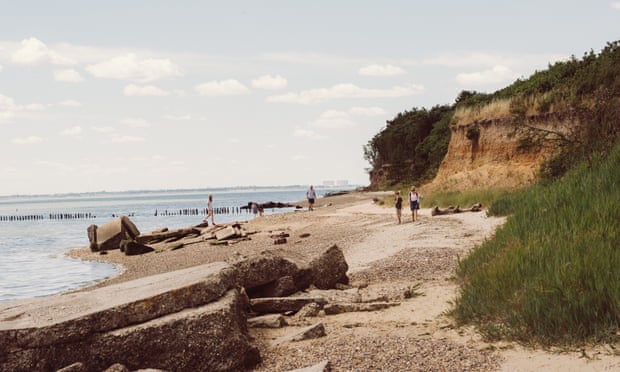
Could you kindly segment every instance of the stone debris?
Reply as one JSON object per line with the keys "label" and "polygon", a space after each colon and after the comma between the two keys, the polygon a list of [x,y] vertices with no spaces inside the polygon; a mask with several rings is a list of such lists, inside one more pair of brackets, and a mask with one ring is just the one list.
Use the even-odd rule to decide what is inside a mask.
{"label": "stone debris", "polygon": [[253,317],[248,319],[248,327],[253,328],[281,328],[287,325],[285,318],[280,314],[269,314]]}
{"label": "stone debris", "polygon": [[287,342],[294,342],[318,338],[326,336],[325,328],[323,324],[319,322],[313,325],[309,326],[290,334],[286,335],[274,340],[274,345],[278,345]]}
{"label": "stone debris", "polygon": [[331,315],[344,313],[349,312],[361,312],[376,311],[386,309],[390,307],[400,305],[400,302],[377,302],[373,303],[331,303],[324,306],[323,309],[326,315]]}
{"label": "stone debris", "polygon": [[287,371],[290,372],[327,372],[331,370],[330,367],[329,360],[324,360],[317,364],[308,367]]}

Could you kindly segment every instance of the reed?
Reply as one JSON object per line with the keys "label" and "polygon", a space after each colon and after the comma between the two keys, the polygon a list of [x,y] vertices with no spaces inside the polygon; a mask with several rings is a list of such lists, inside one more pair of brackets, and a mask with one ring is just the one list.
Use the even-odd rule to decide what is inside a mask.
{"label": "reed", "polygon": [[616,147],[607,159],[594,158],[578,166],[558,182],[548,185],[535,185],[494,202],[492,209],[512,213],[504,226],[497,231],[493,239],[485,242],[458,264],[457,277],[461,284],[461,292],[451,313],[460,323],[475,323],[488,338],[506,338],[529,343],[574,345],[586,342],[617,341],[620,328],[620,212],[620,172],[616,169],[620,161],[620,145]]}

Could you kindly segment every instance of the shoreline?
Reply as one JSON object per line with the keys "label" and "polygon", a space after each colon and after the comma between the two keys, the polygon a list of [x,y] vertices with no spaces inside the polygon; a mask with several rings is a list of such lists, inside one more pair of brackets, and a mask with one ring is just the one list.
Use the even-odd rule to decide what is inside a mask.
{"label": "shoreline", "polygon": [[[319,317],[327,330],[327,337],[290,345],[275,345],[270,341],[282,336],[287,329],[250,329],[250,334],[256,341],[264,360],[254,371],[284,371],[308,366],[328,358],[334,370],[343,370],[390,367],[396,370],[407,370],[411,368],[457,370],[467,369],[484,370],[519,370],[523,371],[572,369],[587,370],[600,370],[620,367],[613,352],[598,348],[588,349],[587,354],[597,356],[589,361],[581,353],[568,351],[558,352],[529,349],[510,342],[488,343],[470,327],[458,327],[445,314],[458,292],[458,287],[453,278],[458,259],[492,236],[506,219],[486,216],[486,212],[474,212],[432,217],[430,208],[420,209],[418,222],[412,223],[408,208],[403,212],[403,224],[397,223],[394,209],[376,205],[372,199],[392,192],[356,192],[344,195],[318,199],[314,211],[302,210],[250,219],[243,225],[252,239],[228,246],[211,245],[207,242],[192,244],[177,250],[127,257],[118,250],[109,251],[107,255],[100,255],[87,247],[69,250],[68,257],[112,263],[125,269],[119,274],[75,291],[84,291],[147,276],[241,256],[250,256],[268,249],[284,249],[305,253],[318,252],[334,244],[342,249],[349,268],[350,283],[363,298],[382,298],[388,301],[398,301],[401,305],[374,312],[356,312]],[[317,321],[291,316],[287,328],[300,327]],[[285,245],[275,245],[270,235],[281,232],[291,234]],[[419,294],[407,299],[404,292],[415,287]],[[301,234],[309,234],[308,238],[300,238]],[[379,346],[383,353],[375,353]]]}

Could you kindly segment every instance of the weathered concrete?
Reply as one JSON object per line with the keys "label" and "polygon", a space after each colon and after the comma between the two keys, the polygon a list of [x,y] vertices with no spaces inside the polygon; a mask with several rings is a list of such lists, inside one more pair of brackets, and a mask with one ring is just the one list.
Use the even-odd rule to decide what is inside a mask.
{"label": "weathered concrete", "polygon": [[135,240],[140,234],[139,230],[127,216],[120,216],[98,227],[94,225],[89,226],[87,230],[90,243],[90,249],[94,251],[114,249],[118,249],[122,240]]}
{"label": "weathered concrete", "polygon": [[68,343],[80,340],[93,334],[104,332],[144,322],[191,307],[202,305],[218,299],[227,291],[235,286],[235,272],[227,263],[217,262],[174,272],[166,273],[83,292],[64,294],[31,300],[15,301],[0,307],[0,365],[6,352],[16,349],[40,348],[59,343]]}
{"label": "weathered concrete", "polygon": [[313,325],[306,327],[291,334],[283,336],[273,341],[275,345],[277,345],[286,342],[291,342],[300,341],[322,337],[326,336],[325,326],[320,322]]}
{"label": "weathered concrete", "polygon": [[260,357],[256,348],[250,345],[246,327],[245,307],[247,300],[234,289],[229,291],[219,300],[203,306],[188,309],[168,315],[143,323],[101,333],[95,333],[83,339],[65,343],[60,343],[40,348],[11,350],[0,367],[1,370],[19,371],[52,371],[75,362],[81,362],[91,371],[101,371],[116,363],[120,363],[132,370],[145,367],[174,371],[231,371],[242,370],[259,362]]}
{"label": "weathered concrete", "polygon": [[251,308],[254,312],[261,314],[274,313],[283,313],[291,311],[295,312],[298,311],[306,305],[310,303],[318,303],[321,307],[327,303],[326,300],[320,297],[278,297],[276,298],[256,298],[250,300]]}
{"label": "weathered concrete", "polygon": [[281,328],[287,325],[287,322],[281,314],[269,314],[250,318],[248,320],[248,327],[253,328]]}

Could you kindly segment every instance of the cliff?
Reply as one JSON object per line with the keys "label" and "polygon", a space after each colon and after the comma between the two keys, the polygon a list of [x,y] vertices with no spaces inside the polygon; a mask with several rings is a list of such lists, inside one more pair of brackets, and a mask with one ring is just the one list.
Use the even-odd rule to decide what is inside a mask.
{"label": "cliff", "polygon": [[[570,113],[554,113],[531,116],[520,119],[506,118],[478,120],[474,122],[451,124],[451,136],[447,152],[435,178],[430,184],[425,185],[424,189],[428,191],[464,190],[477,188],[516,187],[533,182],[543,162],[559,151],[559,141],[553,141],[561,135],[569,135],[579,127],[579,120],[575,114]],[[547,136],[547,140],[536,142],[542,136]]]}

